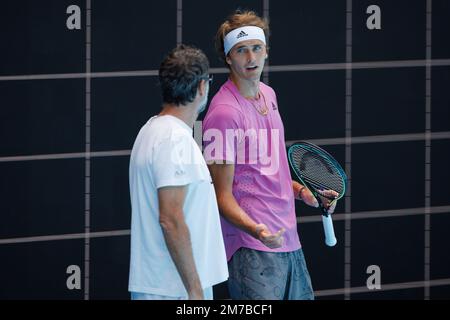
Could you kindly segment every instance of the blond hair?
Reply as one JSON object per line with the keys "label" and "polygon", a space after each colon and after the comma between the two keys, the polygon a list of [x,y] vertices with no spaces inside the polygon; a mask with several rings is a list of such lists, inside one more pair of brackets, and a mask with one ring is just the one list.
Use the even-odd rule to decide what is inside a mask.
{"label": "blond hair", "polygon": [[[222,23],[217,32],[215,39],[215,47],[220,58],[224,61],[226,66],[229,67],[226,61],[226,56],[224,52],[224,39],[227,34],[235,29],[245,26],[256,26],[263,29],[266,39],[266,43],[268,43],[269,33],[269,24],[268,19],[259,17],[254,11],[243,11],[237,10],[228,17],[226,21]],[[268,52],[268,47],[266,47],[266,48]]]}

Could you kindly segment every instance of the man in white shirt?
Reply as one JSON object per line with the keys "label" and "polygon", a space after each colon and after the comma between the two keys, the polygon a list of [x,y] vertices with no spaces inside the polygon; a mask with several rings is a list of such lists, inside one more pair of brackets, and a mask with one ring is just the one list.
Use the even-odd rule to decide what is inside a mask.
{"label": "man in white shirt", "polygon": [[198,116],[206,107],[210,80],[208,59],[201,50],[186,46],[180,45],[168,54],[161,64],[159,71],[159,79],[162,92],[163,108],[159,115],[152,117],[141,129],[134,144],[131,155],[129,171],[132,212],[131,233],[131,250],[129,284],[132,299],[212,299],[212,286],[226,280],[228,275],[225,251],[222,237],[216,196],[210,175],[201,151],[192,136],[192,127]]}

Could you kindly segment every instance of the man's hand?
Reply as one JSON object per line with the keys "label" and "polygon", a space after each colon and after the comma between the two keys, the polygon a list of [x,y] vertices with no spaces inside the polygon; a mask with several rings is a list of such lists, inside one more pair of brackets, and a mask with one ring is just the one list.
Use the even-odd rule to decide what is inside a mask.
{"label": "man's hand", "polygon": [[256,226],[256,234],[258,239],[266,246],[272,249],[279,248],[283,246],[284,240],[283,233],[284,235],[285,229],[283,228],[279,230],[279,231],[274,234],[273,235],[265,224],[259,224],[257,225]]}
{"label": "man's hand", "polygon": [[321,191],[317,191],[322,202],[328,213],[332,214],[336,208],[337,202],[337,201],[332,200],[340,196],[338,195],[340,194],[333,190],[325,190]]}
{"label": "man's hand", "polygon": [[314,207],[318,207],[319,205],[318,201],[317,200],[309,189],[304,186],[296,181],[293,181],[293,187],[295,199],[304,201],[307,205]]}
{"label": "man's hand", "polygon": [[301,190],[299,195],[300,199],[304,201],[305,203],[306,204],[313,207],[319,207],[319,204],[317,200],[313,194],[308,188],[304,187],[303,188],[302,190]]}
{"label": "man's hand", "polygon": [[[308,205],[314,207],[318,207],[319,203],[310,190],[301,184],[293,180],[293,187],[295,199],[302,200]],[[324,190],[322,191],[317,191],[322,202],[324,206],[330,214],[334,212],[337,202],[333,200],[339,196],[337,192],[333,190]]]}

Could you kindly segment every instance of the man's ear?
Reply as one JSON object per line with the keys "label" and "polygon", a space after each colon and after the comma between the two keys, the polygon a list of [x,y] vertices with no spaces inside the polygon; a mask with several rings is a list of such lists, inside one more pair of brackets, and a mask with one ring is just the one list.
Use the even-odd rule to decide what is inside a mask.
{"label": "man's ear", "polygon": [[207,95],[206,94],[206,84],[207,80],[201,79],[203,80],[200,80],[198,87],[198,91],[201,96]]}
{"label": "man's ear", "polygon": [[232,63],[231,60],[228,55],[225,57],[225,59],[226,63],[231,66]]}

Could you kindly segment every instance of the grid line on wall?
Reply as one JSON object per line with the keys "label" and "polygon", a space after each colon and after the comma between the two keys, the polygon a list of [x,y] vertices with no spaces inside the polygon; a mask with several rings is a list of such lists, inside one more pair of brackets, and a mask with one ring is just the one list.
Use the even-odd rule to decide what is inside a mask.
{"label": "grid line on wall", "polygon": [[[310,139],[303,139],[300,141],[305,141],[323,146],[330,145],[345,145],[345,143],[358,144],[383,143],[384,142],[389,143],[411,141],[425,141],[425,139],[435,140],[450,139],[450,131],[442,131],[444,132],[418,133],[383,135],[361,136],[353,136],[350,143],[346,137],[336,138]],[[74,152],[72,153],[37,154],[35,155],[26,155],[6,156],[0,157],[0,162],[36,161],[41,160],[69,159],[84,158],[86,157],[86,152]],[[89,151],[90,158],[97,157],[105,157],[128,156],[132,153],[130,149],[123,150]],[[301,140],[286,140],[286,146],[288,147]],[[194,128],[194,135],[201,128],[199,123],[202,121],[197,121]]]}
{"label": "grid line on wall", "polygon": [[91,216],[90,206],[91,194],[90,190],[91,178],[91,159],[90,155],[91,149],[91,76],[90,78],[91,69],[91,0],[86,0],[86,57],[85,66],[86,70],[85,89],[85,178],[84,176],[85,184],[85,189],[84,196],[85,200],[84,219],[85,220],[84,227],[85,236],[84,239],[84,299],[89,301],[90,294],[89,290],[90,286],[90,239],[89,235],[91,230],[90,225]]}
{"label": "grid line on wall", "polygon": [[[424,60],[400,60],[378,61],[352,62],[350,66],[347,62],[339,63],[327,63],[307,64],[285,65],[268,65],[265,70],[270,73],[275,72],[291,72],[314,71],[322,71],[345,70],[349,68],[353,70],[358,69],[374,69],[401,68],[426,67],[428,63],[432,67],[443,67],[450,66],[450,59],[431,59],[430,61]],[[55,73],[53,74],[39,74],[17,75],[4,75],[0,76],[0,81],[15,81],[71,79],[82,79],[86,77],[86,73]],[[129,70],[127,71],[95,72],[90,73],[90,78],[104,78],[127,77],[149,77],[158,76],[158,70]],[[210,68],[211,74],[228,74],[230,69],[224,68]]]}
{"label": "grid line on wall", "polygon": [[[268,85],[269,85],[269,68],[270,64],[269,61],[270,57],[268,57],[265,62],[265,67],[263,73],[263,82]],[[263,0],[263,17],[268,20],[270,21],[269,1],[270,0]],[[267,39],[267,43],[266,44],[268,48],[270,39]]]}
{"label": "grid line on wall", "polygon": [[182,4],[183,6],[182,0],[177,0],[177,15],[176,38],[176,44],[179,45],[182,43]]}
{"label": "grid line on wall", "polygon": [[[0,245],[48,241],[53,241],[74,239],[78,239],[87,236],[91,238],[105,237],[127,235],[129,234],[130,229],[122,229],[120,230],[115,230],[86,233],[64,234],[59,234],[35,236],[8,238],[0,239]],[[395,209],[370,211],[352,212],[351,219],[355,220],[381,218],[388,218],[403,217],[419,215],[423,215],[425,211],[425,207],[419,207],[415,208],[409,208]],[[305,216],[297,217],[297,223],[311,223],[322,222],[321,215],[312,215],[310,216]],[[445,206],[435,206],[429,208],[429,214],[450,214],[450,204]],[[335,213],[333,216],[334,221],[341,221],[346,219],[345,213]]]}
{"label": "grid line on wall", "polygon": [[345,299],[350,300],[351,286],[351,186],[352,176],[351,172],[352,130],[352,60],[352,0],[347,0],[346,5],[346,58],[345,95],[345,171],[348,178],[346,192],[344,200],[345,221],[344,242],[344,285]]}
{"label": "grid line on wall", "polygon": [[424,277],[425,281],[424,290],[424,300],[430,300],[430,253],[431,219],[430,215],[431,199],[431,75],[432,33],[431,35],[432,27],[432,0],[427,0],[426,5],[426,59],[425,96],[425,166],[425,205],[424,228]]}

